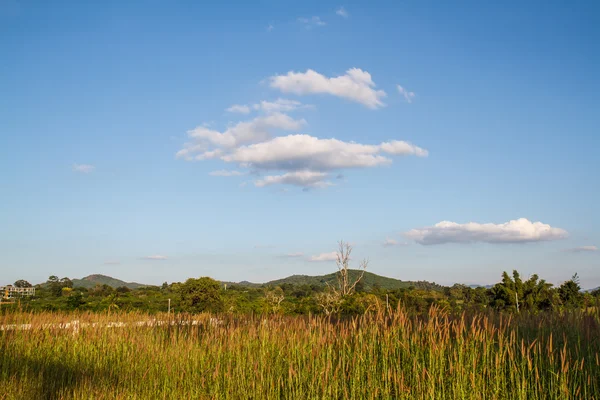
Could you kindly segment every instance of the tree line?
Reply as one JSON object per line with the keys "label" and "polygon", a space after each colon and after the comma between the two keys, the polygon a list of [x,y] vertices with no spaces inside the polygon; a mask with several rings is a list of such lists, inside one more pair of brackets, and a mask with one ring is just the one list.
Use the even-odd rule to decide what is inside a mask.
{"label": "tree line", "polygon": [[[366,290],[361,281],[369,263],[364,259],[358,270],[351,270],[349,265],[352,248],[348,243],[340,242],[337,254],[337,282],[324,285],[284,283],[276,286],[250,287],[235,284],[225,285],[209,277],[191,278],[184,282],[164,283],[160,286],[150,286],[131,290],[126,286],[114,288],[105,284],[89,288],[73,287],[72,279],[50,276],[45,284],[36,285],[36,294],[34,298],[23,297],[12,309],[20,308],[32,311],[73,310],[101,311],[134,310],[149,312],[205,312],[247,314],[279,313],[292,315],[313,314],[338,315],[354,315],[370,312],[379,312],[400,306],[413,312],[425,312],[434,304],[452,311],[481,310],[492,310],[511,313],[558,311],[568,309],[584,309],[597,306],[600,301],[600,289],[583,294],[577,274],[556,287],[534,274],[524,280],[518,271],[504,272],[499,282],[490,287],[471,287],[458,284],[448,287],[437,286],[433,289],[411,287],[391,290],[374,286]],[[30,282],[19,280],[13,284],[18,287],[31,287]]]}

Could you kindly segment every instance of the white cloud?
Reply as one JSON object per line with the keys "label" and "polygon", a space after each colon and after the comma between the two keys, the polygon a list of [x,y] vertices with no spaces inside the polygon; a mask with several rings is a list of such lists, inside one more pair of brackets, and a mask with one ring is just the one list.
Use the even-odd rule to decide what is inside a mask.
{"label": "white cloud", "polygon": [[264,169],[294,171],[302,170],[325,171],[336,169],[362,167],[372,167],[392,163],[391,159],[378,153],[383,152],[395,155],[408,155],[427,156],[427,151],[409,143],[396,141],[383,143],[379,145],[368,145],[346,142],[335,139],[321,139],[307,135],[299,134],[279,137],[263,142],[237,148],[221,158],[225,161],[249,165],[258,169]]}
{"label": "white cloud", "polygon": [[304,187],[322,188],[333,185],[331,182],[325,181],[327,177],[326,173],[304,170],[306,171],[301,171],[289,172],[282,175],[266,176],[262,179],[255,181],[254,183],[256,187],[263,187],[278,184],[286,184]]}
{"label": "white cloud", "polygon": [[310,18],[298,18],[298,22],[299,22],[304,25],[307,29],[311,29],[315,27],[325,26],[327,24],[318,16],[314,16]]}
{"label": "white cloud", "polygon": [[324,253],[317,255],[311,256],[309,260],[309,261],[314,262],[335,261],[337,260],[337,252],[332,252],[328,253]]}
{"label": "white cloud", "polygon": [[108,261],[104,262],[104,265],[120,265],[120,262],[118,261]]}
{"label": "white cloud", "polygon": [[483,242],[496,244],[501,243],[518,243],[547,241],[561,239],[567,237],[568,233],[563,229],[551,227],[552,226],[539,222],[532,222],[525,218],[521,218],[517,220],[512,220],[506,223],[500,224],[487,223],[483,224],[471,222],[464,224],[460,224],[448,221],[442,221],[431,227],[427,227],[419,229],[414,229],[404,234],[408,237],[423,245],[431,245],[449,243],[466,243]]}
{"label": "white cloud", "polygon": [[398,92],[403,96],[408,103],[412,103],[412,101],[416,96],[417,95],[413,92],[411,91],[408,91],[400,85],[397,85]]}
{"label": "white cloud", "polygon": [[246,105],[241,105],[235,104],[225,110],[228,112],[234,113],[249,114],[250,112],[250,107],[249,107]]}
{"label": "white cloud", "polygon": [[279,90],[285,93],[291,93],[299,95],[318,94],[328,94],[360,103],[370,108],[375,109],[386,105],[381,100],[387,95],[384,91],[375,89],[376,86],[368,72],[357,68],[353,68],[346,71],[345,75],[329,78],[310,69],[303,73],[291,71],[284,75],[278,75],[270,78],[270,86]]}
{"label": "white cloud", "polygon": [[81,173],[90,173],[94,171],[95,170],[95,166],[87,164],[74,164],[72,167],[73,171]]}
{"label": "white cloud", "polygon": [[266,29],[268,33],[269,32],[270,32],[274,30],[275,28],[273,24],[269,24]]}
{"label": "white cloud", "polygon": [[214,176],[220,176],[224,177],[235,176],[240,176],[245,175],[248,173],[244,171],[230,170],[219,170],[217,171],[213,171],[209,173],[209,175]]}
{"label": "white cloud", "polygon": [[566,251],[571,252],[576,252],[574,253],[583,252],[594,252],[598,251],[598,247],[593,245],[588,245],[590,246],[582,246],[569,249],[566,249]]}
{"label": "white cloud", "polygon": [[[279,130],[292,131],[297,131],[306,124],[305,120],[296,120],[284,114],[278,113],[274,113],[269,115],[258,117],[249,121],[240,122],[222,132],[221,132],[201,126],[187,132],[188,137],[193,140],[185,144],[183,149],[175,155],[179,158],[183,158],[187,160],[199,160],[215,158],[222,156],[225,149],[230,149],[245,144],[258,142],[266,140],[270,138],[273,131]],[[217,149],[209,149],[212,147],[217,147]]]}
{"label": "white cloud", "polygon": [[143,259],[148,260],[153,260],[158,261],[167,260],[168,258],[167,256],[161,255],[150,255],[152,256],[147,256],[143,257]]}
{"label": "white cloud", "polygon": [[340,7],[336,10],[336,14],[344,18],[348,18],[349,17],[349,13],[347,12],[343,6],[341,7]]}

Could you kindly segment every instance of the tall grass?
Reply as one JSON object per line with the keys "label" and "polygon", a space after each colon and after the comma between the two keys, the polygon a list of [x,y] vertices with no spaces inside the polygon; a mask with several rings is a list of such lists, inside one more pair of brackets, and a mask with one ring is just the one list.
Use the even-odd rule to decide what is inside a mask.
{"label": "tall grass", "polygon": [[[17,314],[0,316],[0,324],[29,323],[32,329],[0,331],[0,398],[13,399],[193,399],[272,399],[276,398],[297,399],[571,399],[600,399],[600,332],[598,315],[577,313],[508,317],[500,315],[450,315],[434,306],[427,315],[410,316],[400,309],[388,315],[370,315],[339,321],[318,317],[223,317],[222,323],[216,323],[212,315],[177,316],[177,323],[151,327],[138,325],[134,322],[154,318],[140,314]],[[96,325],[78,329],[61,329],[55,324],[75,320]],[[106,327],[107,323],[119,320],[126,326]]]}

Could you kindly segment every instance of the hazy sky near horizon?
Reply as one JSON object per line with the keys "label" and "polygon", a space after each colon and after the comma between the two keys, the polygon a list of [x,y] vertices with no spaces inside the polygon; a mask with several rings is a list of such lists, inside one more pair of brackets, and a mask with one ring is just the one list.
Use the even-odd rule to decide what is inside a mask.
{"label": "hazy sky near horizon", "polygon": [[557,1],[455,2],[421,1],[338,2],[318,1],[109,1],[104,2],[0,0],[0,285],[23,278],[37,284],[51,275],[80,277],[97,272],[129,281],[158,284],[206,275],[223,280],[260,282],[293,274],[322,274],[335,271],[332,255],[340,238],[354,244],[355,259],[370,258],[370,272],[405,280],[427,280],[445,284],[498,282],[502,271],[515,269],[559,284],[577,271],[585,288],[600,286],[600,156],[600,78],[600,4],[596,1],[561,2]]}

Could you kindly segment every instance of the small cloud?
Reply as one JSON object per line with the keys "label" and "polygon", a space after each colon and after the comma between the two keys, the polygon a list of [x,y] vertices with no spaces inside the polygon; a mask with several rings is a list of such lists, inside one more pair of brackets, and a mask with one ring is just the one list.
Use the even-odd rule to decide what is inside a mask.
{"label": "small cloud", "polygon": [[339,180],[343,180],[345,178],[343,174],[339,173],[341,174],[336,175],[335,179]]}
{"label": "small cloud", "polygon": [[304,25],[305,25],[306,29],[311,29],[315,27],[325,26],[327,24],[325,22],[321,20],[319,16],[314,16],[310,18],[298,18],[298,22]]}
{"label": "small cloud", "polygon": [[269,32],[273,31],[275,28],[273,24],[270,24],[266,27],[266,31]]}
{"label": "small cloud", "polygon": [[168,258],[167,256],[159,255],[150,255],[152,256],[147,256],[143,257],[143,259],[148,260],[153,260],[158,261],[167,260]]}
{"label": "small cloud", "polygon": [[598,251],[598,247],[593,245],[589,245],[587,246],[583,246],[567,249],[563,251],[575,253],[586,252],[594,252]]}
{"label": "small cloud", "polygon": [[408,103],[412,103],[412,101],[416,96],[416,94],[414,92],[410,91],[408,91],[401,86],[402,85],[397,85],[398,92],[403,96]]}
{"label": "small cloud", "polygon": [[385,238],[387,239],[383,242],[382,246],[386,247],[405,246],[409,243],[404,242],[400,242],[394,239],[389,238]]}
{"label": "small cloud", "polygon": [[234,170],[216,170],[218,171],[213,171],[208,174],[211,176],[220,176],[225,177],[246,175],[247,172],[245,172]]}
{"label": "small cloud", "polygon": [[108,261],[104,262],[104,265],[120,265],[120,262],[118,261]]}
{"label": "small cloud", "polygon": [[349,14],[346,9],[342,6],[343,7],[339,7],[336,11],[336,14],[344,18],[348,18],[349,16]]}
{"label": "small cloud", "polygon": [[85,173],[85,174],[93,172],[95,170],[95,166],[87,164],[74,164],[72,168],[73,170],[74,171],[80,173]]}
{"label": "small cloud", "polygon": [[250,112],[250,108],[246,105],[241,105],[235,104],[225,110],[228,112],[234,113],[249,114]]}
{"label": "small cloud", "polygon": [[305,72],[298,72],[290,71],[285,75],[277,75],[270,77],[270,86],[284,93],[292,93],[298,95],[323,94],[327,94],[352,101],[360,103],[371,109],[375,109],[386,106],[382,100],[386,95],[385,91],[375,89],[376,85],[373,81],[370,73],[358,68],[351,68],[343,75],[328,77],[310,69]]}
{"label": "small cloud", "polygon": [[317,255],[311,256],[308,261],[315,262],[324,262],[337,261],[337,252],[333,251],[334,252],[324,253]]}

